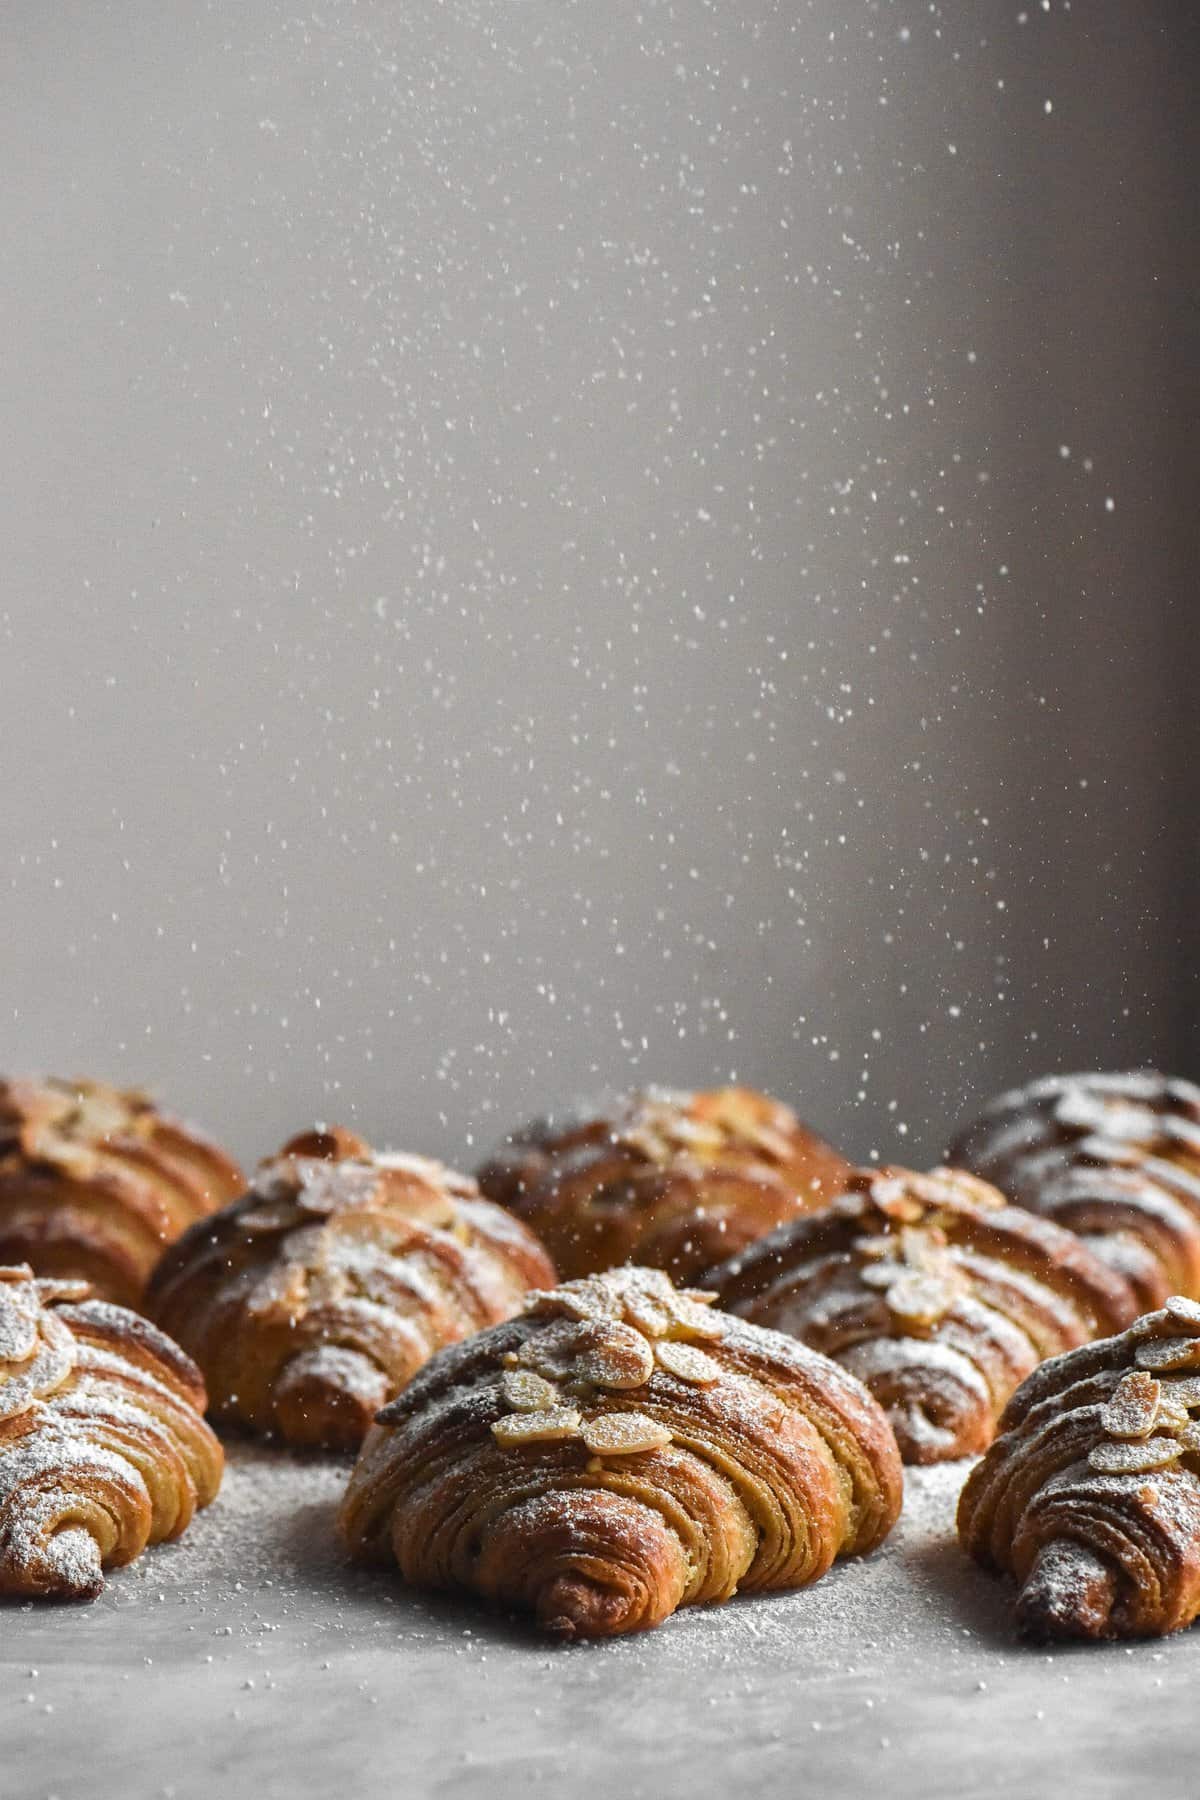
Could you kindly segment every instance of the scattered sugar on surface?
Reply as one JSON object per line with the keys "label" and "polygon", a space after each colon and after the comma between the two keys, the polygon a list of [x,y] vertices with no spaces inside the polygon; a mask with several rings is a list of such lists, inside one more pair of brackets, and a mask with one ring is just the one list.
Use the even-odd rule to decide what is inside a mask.
{"label": "scattered sugar on surface", "polygon": [[[243,1637],[293,1622],[320,1636],[351,1631],[359,1641],[421,1636],[430,1626],[457,1636],[463,1628],[527,1654],[546,1654],[546,1643],[522,1623],[465,1602],[408,1591],[393,1571],[356,1568],[347,1559],[336,1534],[336,1514],[352,1464],[349,1459],[298,1454],[247,1441],[231,1441],[223,1489],[177,1543],[151,1548],[134,1567],[113,1572],[94,1614],[143,1607],[146,1590],[189,1610],[199,1632]],[[727,1606],[684,1610],[650,1638],[639,1636],[588,1649],[591,1655],[692,1663],[719,1658],[777,1656],[832,1672],[861,1662],[864,1642],[878,1641],[884,1617],[892,1642],[918,1614],[923,1634],[933,1616],[957,1633],[965,1622],[964,1596],[983,1594],[990,1615],[1002,1615],[1005,1602],[961,1554],[954,1533],[954,1509],[969,1463],[908,1470],[904,1514],[889,1540],[873,1555],[840,1563],[821,1581],[796,1594],[740,1596]],[[50,1607],[35,1615],[51,1637],[66,1614]]]}
{"label": "scattered sugar on surface", "polygon": [[[233,1443],[222,1493],[178,1543],[143,1558],[145,1583],[187,1595],[189,1603],[215,1615],[232,1599],[236,1615],[246,1613],[246,1596],[257,1595],[253,1626],[262,1612],[284,1608],[310,1616],[319,1631],[407,1637],[433,1620],[512,1646],[526,1654],[545,1654],[546,1645],[531,1628],[471,1603],[411,1592],[391,1570],[357,1569],[347,1561],[336,1534],[336,1513],[351,1466],[348,1460],[303,1456],[248,1443]],[[957,1637],[980,1603],[991,1621],[1003,1620],[1010,1598],[966,1561],[954,1532],[955,1506],[970,1463],[954,1463],[907,1471],[905,1509],[890,1539],[872,1556],[838,1563],[823,1580],[796,1594],[740,1596],[727,1606],[684,1610],[650,1638],[638,1635],[587,1650],[608,1657],[707,1663],[714,1657],[781,1658],[830,1673],[862,1664],[865,1643],[875,1642],[882,1662],[894,1653],[894,1642],[913,1629],[925,1636],[932,1617]]]}
{"label": "scattered sugar on surface", "polygon": [[[356,1792],[383,1795],[386,1771],[405,1767],[421,1791],[483,1796],[558,1779],[598,1742],[620,1744],[621,1759],[643,1757],[655,1780],[630,1796],[681,1791],[664,1781],[676,1754],[695,1767],[794,1779],[797,1748],[814,1776],[887,1755],[887,1770],[924,1768],[929,1745],[943,1729],[946,1695],[964,1706],[963,1726],[991,1732],[1003,1713],[1029,1731],[1062,1719],[1072,1680],[1100,1680],[1114,1697],[1128,1690],[1127,1646],[1039,1654],[1013,1638],[1010,1589],[976,1570],[957,1546],[953,1515],[968,1463],[907,1471],[905,1510],[890,1539],[870,1557],[843,1562],[808,1590],[683,1611],[659,1630],[598,1644],[555,1645],[523,1622],[466,1601],[408,1591],[391,1569],[355,1569],[344,1557],[333,1527],[351,1462],[234,1440],[223,1491],[177,1544],[151,1549],[133,1567],[113,1572],[100,1599],[87,1606],[8,1605],[0,1610],[0,1731],[39,1732],[56,1768],[102,1740],[112,1749],[135,1724],[140,1755],[156,1754],[175,1772],[182,1715],[189,1745],[212,1742],[219,1757],[262,1769],[326,1767],[332,1755]],[[1189,1635],[1139,1655],[1149,1683],[1185,1694],[1198,1642]],[[208,1792],[205,1755],[190,1752],[179,1800]]]}
{"label": "scattered sugar on surface", "polygon": [[197,1582],[202,1590],[219,1596],[224,1576],[234,1567],[244,1590],[261,1578],[279,1577],[312,1580],[344,1562],[335,1530],[335,1515],[352,1465],[348,1459],[293,1453],[247,1442],[226,1441],[226,1475],[214,1504],[197,1516],[187,1534],[167,1551],[153,1578],[179,1585]]}

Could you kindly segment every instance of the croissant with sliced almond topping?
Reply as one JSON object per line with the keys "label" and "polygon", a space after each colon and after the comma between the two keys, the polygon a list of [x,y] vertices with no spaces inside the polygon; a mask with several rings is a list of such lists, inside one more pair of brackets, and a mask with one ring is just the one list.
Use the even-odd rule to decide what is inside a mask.
{"label": "croissant with sliced almond topping", "polygon": [[562,1638],[611,1636],[657,1626],[679,1607],[724,1601],[734,1593],[798,1588],[824,1574],[837,1557],[868,1552],[885,1538],[900,1511],[902,1472],[895,1440],[882,1411],[863,1386],[836,1364],[790,1339],[731,1318],[711,1306],[712,1295],[676,1288],[662,1271],[628,1266],[531,1296],[522,1315],[439,1354],[380,1416],[363,1445],[339,1517],[344,1540],[358,1558],[391,1560],[411,1584],[470,1591],[493,1603],[531,1613],[543,1629]]}
{"label": "croissant with sliced almond topping", "polygon": [[789,1333],[837,1360],[863,1380],[887,1412],[906,1462],[927,1463],[979,1453],[991,1442],[998,1419],[1014,1389],[1043,1359],[1126,1326],[1138,1311],[1129,1284],[1068,1231],[1006,1203],[997,1190],[961,1171],[939,1168],[926,1175],[890,1168],[856,1172],[842,1195],[821,1212],[787,1224],[706,1276],[723,1306],[743,1318]]}
{"label": "croissant with sliced almond topping", "polygon": [[1040,1639],[1096,1639],[1161,1635],[1187,1626],[1200,1612],[1200,1303],[1176,1295],[1120,1334],[1045,1362],[1015,1393],[1002,1420],[1002,1433],[972,1473],[958,1503],[958,1531],[963,1548],[984,1567],[1016,1578],[1016,1619],[1023,1632]]}
{"label": "croissant with sliced almond topping", "polygon": [[205,1395],[199,1372],[179,1348],[142,1317],[109,1303],[88,1298],[85,1283],[36,1279],[28,1266],[0,1267],[0,1595],[93,1599],[102,1587],[104,1570],[132,1562],[149,1545],[178,1537],[218,1490],[224,1465],[220,1444],[203,1419]]}
{"label": "croissant with sliced almond topping", "polygon": [[608,1109],[571,1120],[540,1121],[513,1134],[477,1174],[483,1192],[520,1215],[544,1240],[562,1275],[575,1278],[629,1261],[665,1268],[675,1280],[688,1280],[781,1223],[820,1204],[850,1170],[844,1157],[805,1126],[784,1103],[746,1088],[729,1087],[690,1094],[654,1088],[624,1097]]}
{"label": "croissant with sliced almond topping", "polygon": [[243,1190],[245,1178],[235,1162],[194,1127],[162,1112],[145,1094],[94,1081],[0,1080],[0,1262],[28,1263],[42,1276],[86,1280],[96,1295],[130,1306],[139,1306],[146,1280],[164,1248],[195,1220],[211,1212]]}
{"label": "croissant with sliced almond topping", "polygon": [[955,1140],[948,1158],[998,1185],[1013,1201],[1073,1229],[1133,1283],[1141,1309],[1159,1307],[1172,1291],[1200,1299],[1200,1086],[1150,1070],[1055,1075],[1001,1095]]}
{"label": "croissant with sliced almond topping", "polygon": [[554,1281],[553,1266],[532,1234],[505,1210],[480,1198],[473,1181],[424,1158],[374,1153],[358,1136],[336,1127],[300,1135],[258,1171],[253,1187],[241,1199],[185,1234],[157,1267],[146,1301],[150,1313],[183,1344],[205,1373],[214,1417],[300,1446],[355,1450],[375,1414],[438,1348],[512,1315],[530,1289]]}

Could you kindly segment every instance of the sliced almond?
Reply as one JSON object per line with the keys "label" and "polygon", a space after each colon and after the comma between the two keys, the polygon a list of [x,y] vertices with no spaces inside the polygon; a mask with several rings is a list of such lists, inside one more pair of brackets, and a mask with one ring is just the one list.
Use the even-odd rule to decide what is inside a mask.
{"label": "sliced almond", "polygon": [[672,1317],[671,1337],[697,1338],[707,1341],[713,1341],[722,1337],[726,1329],[726,1319],[718,1312],[712,1311],[708,1305],[693,1299],[684,1293],[673,1297],[670,1306]]}
{"label": "sliced almond", "polygon": [[1104,1433],[1111,1438],[1125,1440],[1144,1440],[1153,1432],[1159,1410],[1161,1390],[1159,1382],[1144,1370],[1135,1370],[1124,1375],[1102,1411],[1101,1420]]}
{"label": "sliced almond", "polygon": [[1170,1431],[1176,1433],[1188,1427],[1191,1422],[1188,1409],[1165,1397],[1160,1399],[1154,1424],[1156,1429]]}
{"label": "sliced almond", "polygon": [[34,1401],[47,1397],[60,1387],[76,1366],[77,1342],[68,1325],[51,1310],[45,1310],[39,1318],[37,1340],[32,1353],[14,1365],[6,1364],[0,1377],[0,1423],[27,1410]]}
{"label": "sliced almond", "polygon": [[716,1306],[719,1298],[717,1290],[689,1287],[677,1290],[682,1298],[697,1305],[710,1308]]}
{"label": "sliced almond", "polygon": [[903,1183],[899,1180],[880,1177],[872,1183],[870,1193],[874,1205],[888,1217],[902,1223],[916,1224],[922,1217],[924,1209],[921,1203],[906,1191]]}
{"label": "sliced almond", "polygon": [[303,1264],[282,1262],[270,1267],[245,1301],[245,1311],[251,1318],[267,1320],[291,1326],[304,1314],[309,1301],[310,1272]]}
{"label": "sliced almond", "polygon": [[1200,1303],[1181,1295],[1172,1295],[1165,1303],[1164,1310],[1171,1323],[1186,1330],[1200,1331]]}
{"label": "sliced almond", "polygon": [[792,1154],[792,1147],[785,1135],[764,1124],[759,1124],[747,1121],[743,1127],[744,1134],[755,1147],[762,1152],[768,1160],[781,1164],[787,1163]]}
{"label": "sliced almond", "polygon": [[561,1297],[555,1295],[556,1305],[554,1310],[562,1311],[572,1318],[581,1321],[588,1321],[606,1316],[605,1310],[597,1301],[593,1295],[587,1292],[572,1292],[565,1288],[561,1292]]}
{"label": "sliced almond", "polygon": [[623,1296],[625,1318],[640,1331],[651,1338],[666,1337],[672,1325],[672,1314],[664,1303],[656,1297],[640,1289],[630,1289]]}
{"label": "sliced almond", "polygon": [[543,1410],[513,1413],[492,1423],[491,1430],[495,1441],[504,1448],[517,1448],[534,1443],[560,1441],[579,1435],[580,1413],[573,1407],[557,1406]]}
{"label": "sliced almond", "polygon": [[1184,1376],[1173,1380],[1169,1378],[1160,1383],[1162,1396],[1161,1404],[1177,1406],[1189,1410],[1200,1405],[1200,1376]]}
{"label": "sliced almond", "polygon": [[942,1233],[910,1225],[903,1225],[899,1234],[901,1256],[906,1264],[915,1269],[936,1271],[945,1261],[945,1239]]}
{"label": "sliced almond", "polygon": [[[943,1168],[939,1171],[932,1171],[925,1179],[925,1184],[949,1198],[952,1203],[966,1197],[974,1206],[993,1211],[1003,1208],[1009,1204],[1007,1197],[988,1182],[963,1170]],[[950,1213],[938,1213],[939,1222],[948,1226],[956,1222],[959,1216],[953,1208]]]}
{"label": "sliced almond", "polygon": [[670,1160],[674,1146],[650,1123],[629,1128],[623,1135],[623,1143],[649,1163],[660,1165]]}
{"label": "sliced almond", "polygon": [[888,1308],[895,1318],[904,1325],[917,1328],[929,1328],[936,1324],[953,1306],[955,1295],[949,1283],[941,1275],[913,1272],[904,1274],[887,1290],[886,1301]]}
{"label": "sliced almond", "polygon": [[685,1111],[673,1104],[656,1104],[652,1102],[644,1110],[644,1128],[657,1138],[667,1155],[680,1148],[698,1152],[720,1150],[726,1136],[719,1117],[706,1117],[697,1111]]}
{"label": "sliced almond", "polygon": [[623,1390],[639,1387],[649,1380],[654,1368],[654,1353],[645,1336],[631,1326],[614,1321],[603,1320],[584,1327],[579,1334],[575,1368],[580,1378],[608,1389]]}
{"label": "sliced almond", "polygon": [[32,1281],[17,1288],[10,1297],[0,1287],[0,1360],[11,1363],[21,1363],[33,1353],[38,1339],[38,1297]]}
{"label": "sliced almond", "polygon": [[283,1203],[265,1201],[261,1204],[247,1209],[237,1215],[238,1229],[252,1235],[260,1235],[280,1232],[291,1228],[297,1221],[297,1211],[293,1199],[290,1195]]}
{"label": "sliced almond", "polygon": [[650,1416],[637,1412],[622,1412],[600,1416],[587,1422],[582,1428],[583,1440],[589,1450],[598,1455],[628,1455],[663,1448],[671,1442],[671,1431]]}
{"label": "sliced almond", "polygon": [[501,1378],[501,1394],[506,1404],[515,1411],[526,1413],[543,1411],[555,1407],[559,1400],[559,1391],[553,1383],[534,1371],[521,1369],[507,1369]]}
{"label": "sliced almond", "polygon": [[1173,1437],[1155,1436],[1141,1442],[1103,1441],[1094,1446],[1088,1457],[1089,1466],[1097,1472],[1107,1474],[1142,1474],[1166,1467],[1178,1460],[1183,1451],[1183,1445]]}
{"label": "sliced almond", "polygon": [[556,1289],[532,1293],[527,1299],[524,1310],[544,1315],[561,1315],[580,1321],[619,1316],[620,1298],[611,1277],[602,1275],[579,1278],[562,1284]]}
{"label": "sliced almond", "polygon": [[1165,1370],[1200,1369],[1200,1339],[1192,1337],[1174,1336],[1148,1339],[1137,1347],[1134,1359],[1140,1368],[1155,1371]]}
{"label": "sliced almond", "polygon": [[63,1277],[38,1278],[36,1285],[39,1296],[43,1303],[48,1305],[58,1303],[77,1303],[87,1299],[93,1292],[91,1284],[86,1280]]}
{"label": "sliced almond", "polygon": [[691,1344],[672,1341],[657,1344],[655,1355],[659,1364],[664,1370],[690,1385],[710,1387],[720,1380],[721,1367],[709,1354]]}

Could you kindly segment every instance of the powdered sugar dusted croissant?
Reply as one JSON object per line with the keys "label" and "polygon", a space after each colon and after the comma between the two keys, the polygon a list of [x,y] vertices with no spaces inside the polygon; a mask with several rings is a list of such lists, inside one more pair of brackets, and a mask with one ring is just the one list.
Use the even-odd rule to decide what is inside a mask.
{"label": "powdered sugar dusted croissant", "polygon": [[160,1111],[146,1095],[92,1081],[0,1080],[0,1262],[28,1262],[40,1275],[85,1279],[97,1295],[130,1305],[139,1305],[146,1279],[165,1246],[196,1220],[241,1192],[245,1179],[235,1162],[192,1127]]}
{"label": "powdered sugar dusted croissant", "polygon": [[1170,1297],[1165,1308],[1142,1317],[1126,1332],[1047,1362],[1017,1390],[1002,1421],[1003,1432],[970,1476],[959,1502],[958,1529],[963,1547],[983,1566],[1008,1573],[1018,1580],[1017,1620],[1026,1633],[1043,1638],[1102,1638],[1165,1634],[1189,1624],[1200,1611],[1200,1305],[1185,1297]]}
{"label": "powdered sugar dusted croissant", "polygon": [[223,1465],[221,1446],[203,1419],[205,1396],[199,1372],[179,1348],[143,1318],[109,1303],[87,1298],[85,1284],[36,1279],[28,1266],[0,1268],[0,1593],[92,1599],[103,1587],[103,1570],[131,1562],[150,1544],[177,1537],[219,1488]]}
{"label": "powdered sugar dusted croissant", "polygon": [[1127,1325],[1137,1311],[1130,1286],[1067,1231],[1006,1203],[998,1191],[962,1171],[939,1169],[923,1175],[892,1167],[853,1174],[846,1193],[818,1214],[785,1225],[706,1277],[723,1306],[742,1317],[789,1333],[838,1360],[864,1381],[888,1413],[906,1462],[925,1463],[977,1453],[991,1442],[1002,1409],[1018,1383],[1045,1358]]}
{"label": "powdered sugar dusted croissant", "polygon": [[532,1296],[523,1315],[440,1354],[382,1414],[365,1441],[342,1508],[341,1530],[352,1551],[365,1558],[393,1558],[412,1584],[472,1590],[492,1602],[532,1612],[542,1627],[563,1637],[602,1637],[656,1626],[681,1606],[726,1600],[735,1592],[796,1588],[822,1575],[837,1556],[868,1552],[886,1536],[900,1511],[902,1467],[885,1415],[863,1387],[837,1365],[787,1338],[735,1320],[710,1307],[711,1296],[675,1288],[662,1271],[627,1267]]}
{"label": "powdered sugar dusted croissant", "polygon": [[259,1170],[249,1194],[188,1232],[161,1262],[147,1297],[151,1312],[193,1354],[206,1376],[214,1417],[302,1445],[354,1449],[377,1410],[407,1382],[433,1351],[513,1314],[530,1288],[554,1280],[552,1264],[528,1230],[504,1210],[480,1198],[474,1182],[424,1158],[373,1154],[362,1140],[339,1128],[299,1136]]}
{"label": "powdered sugar dusted croissant", "polygon": [[478,1173],[483,1192],[518,1213],[539,1233],[563,1275],[578,1277],[631,1260],[667,1269],[676,1280],[688,1279],[782,1222],[820,1203],[850,1169],[844,1157],[801,1124],[785,1104],[743,1087],[690,1093],[654,1089],[626,1097],[605,1111],[566,1122],[551,1120],[517,1131]]}
{"label": "powdered sugar dusted croissant", "polygon": [[1142,1307],[1158,1307],[1172,1291],[1200,1298],[1200,1087],[1153,1071],[1052,1076],[999,1096],[956,1140],[948,1157],[995,1183],[1014,1201],[1072,1228],[1088,1239],[1095,1251],[1131,1279]]}

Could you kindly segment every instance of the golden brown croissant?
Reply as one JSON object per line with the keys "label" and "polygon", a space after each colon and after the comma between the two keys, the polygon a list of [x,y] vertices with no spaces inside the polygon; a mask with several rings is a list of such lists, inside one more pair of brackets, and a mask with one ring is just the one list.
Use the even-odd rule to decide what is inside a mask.
{"label": "golden brown croissant", "polygon": [[479,1196],[474,1182],[424,1158],[374,1154],[352,1133],[339,1128],[303,1134],[260,1170],[249,1194],[188,1232],[164,1257],[147,1292],[148,1309],[197,1360],[206,1377],[214,1416],[304,1446],[355,1449],[379,1407],[404,1385],[434,1350],[512,1315],[530,1288],[555,1280],[553,1268],[540,1245],[517,1219]]}
{"label": "golden brown croissant", "polygon": [[177,1537],[219,1488],[223,1466],[222,1447],[202,1418],[206,1399],[199,1372],[179,1348],[142,1317],[106,1302],[87,1298],[85,1283],[35,1279],[28,1266],[0,1268],[0,1594],[92,1598],[103,1588],[103,1570],[131,1562],[149,1544]]}
{"label": "golden brown croissant", "polygon": [[958,1529],[963,1547],[983,1566],[1008,1573],[1020,1583],[1015,1612],[1021,1629],[1039,1638],[1103,1638],[1164,1634],[1189,1624],[1200,1611],[1200,1364],[1200,1304],[1178,1295],[1119,1335],[1060,1356],[1038,1369],[1013,1396],[1002,1422],[1003,1433],[971,1474],[959,1502]]}
{"label": "golden brown croissant", "polygon": [[1200,1298],[1200,1087],[1153,1071],[1053,1076],[1001,1095],[956,1139],[948,1158],[993,1182],[1017,1203],[1070,1227],[1088,1240],[1093,1250],[1130,1279],[1142,1308],[1159,1306],[1172,1291]]}
{"label": "golden brown croissant", "polygon": [[927,1463],[978,1453],[991,1442],[1000,1413],[1016,1386],[1042,1359],[1127,1325],[1138,1310],[1128,1283],[1093,1255],[1073,1234],[1006,1203],[997,1190],[961,1171],[940,1168],[926,1175],[889,1168],[856,1172],[846,1193],[817,1214],[782,1227],[706,1277],[724,1307],[743,1318],[789,1333],[842,1363],[864,1382],[887,1412],[906,1462]]}
{"label": "golden brown croissant", "polygon": [[365,1559],[394,1557],[404,1578],[414,1584],[471,1590],[491,1601],[534,1613],[542,1628],[563,1637],[602,1637],[656,1626],[681,1606],[726,1600],[736,1591],[794,1589],[821,1576],[838,1556],[865,1553],[886,1537],[901,1507],[901,1464],[888,1421],[864,1388],[837,1365],[789,1339],[734,1320],[706,1305],[712,1296],[676,1289],[664,1272],[628,1266],[532,1296],[523,1315],[440,1354],[380,1416],[364,1444],[343,1504],[340,1530],[354,1553]]}
{"label": "golden brown croissant", "polygon": [[0,1262],[28,1262],[40,1275],[86,1280],[97,1295],[126,1305],[139,1305],[145,1282],[163,1248],[195,1220],[225,1203],[244,1188],[244,1177],[234,1161],[192,1127],[160,1111],[144,1094],[88,1081],[67,1082],[51,1079],[0,1081]]}
{"label": "golden brown croissant", "polygon": [[573,1277],[600,1271],[629,1260],[666,1269],[677,1280],[687,1279],[781,1223],[819,1204],[850,1170],[845,1158],[801,1124],[785,1104],[743,1087],[688,1094],[654,1090],[627,1096],[609,1112],[563,1124],[553,1121],[534,1124],[511,1136],[478,1176],[483,1192],[525,1218],[546,1244],[562,1274]]}

